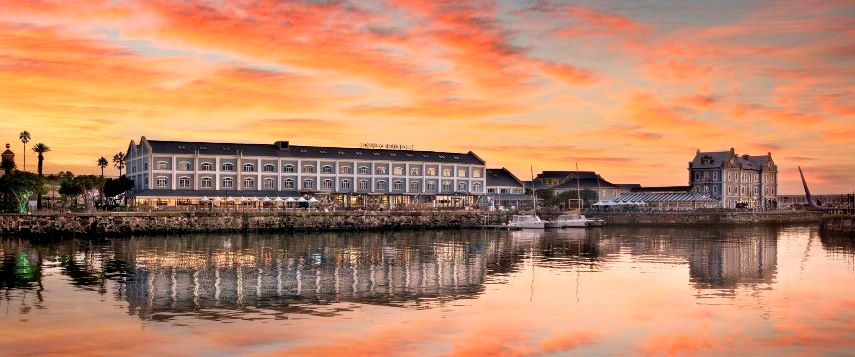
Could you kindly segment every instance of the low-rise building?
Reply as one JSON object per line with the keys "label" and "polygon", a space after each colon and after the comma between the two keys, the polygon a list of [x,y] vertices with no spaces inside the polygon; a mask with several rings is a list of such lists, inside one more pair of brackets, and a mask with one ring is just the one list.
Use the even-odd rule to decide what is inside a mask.
{"label": "low-rise building", "polygon": [[504,167],[499,169],[487,169],[486,185],[487,189],[487,197],[492,206],[498,208],[502,207],[507,208],[526,208],[532,206],[532,197],[525,193],[524,183],[512,173]]}
{"label": "low-rise building", "polygon": [[772,158],[771,153],[764,155],[737,155],[732,147],[729,151],[711,152],[702,152],[698,150],[693,160],[688,163],[689,177],[689,184],[694,192],[706,194],[720,201],[725,208],[745,207],[750,208],[773,208],[777,206],[777,167]]}
{"label": "low-rise building", "polygon": [[137,204],[198,204],[200,198],[226,196],[249,197],[282,197],[304,195],[313,195],[343,207],[378,205],[393,207],[421,204],[449,207],[461,207],[475,205],[486,192],[485,162],[473,152],[459,153],[426,151],[304,146],[291,145],[288,141],[280,141],[270,144],[249,144],[148,140],[143,136],[138,144],[131,141],[126,156],[127,176],[134,181],[133,202]]}
{"label": "low-rise building", "polygon": [[620,187],[606,180],[594,171],[543,171],[535,177],[529,187],[537,190],[550,189],[557,194],[567,191],[573,191],[578,190],[595,192],[594,196],[587,200],[584,206],[589,206],[595,202],[600,201],[613,200],[620,196],[621,191]]}

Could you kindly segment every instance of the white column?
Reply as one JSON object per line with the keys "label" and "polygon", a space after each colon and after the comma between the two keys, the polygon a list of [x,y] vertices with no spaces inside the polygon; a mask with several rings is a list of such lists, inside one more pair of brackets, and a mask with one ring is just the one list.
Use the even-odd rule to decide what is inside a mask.
{"label": "white column", "polygon": [[216,166],[215,169],[215,188],[218,192],[221,188],[220,183],[221,179],[220,174],[220,158],[216,157],[214,161]]}
{"label": "white column", "polygon": [[171,189],[174,190],[176,189],[176,159],[175,155],[172,155],[171,160]]}
{"label": "white column", "polygon": [[256,184],[256,190],[258,191],[262,190],[262,184],[263,186],[262,178],[262,174],[263,170],[261,158],[257,159],[256,171],[257,175]]}

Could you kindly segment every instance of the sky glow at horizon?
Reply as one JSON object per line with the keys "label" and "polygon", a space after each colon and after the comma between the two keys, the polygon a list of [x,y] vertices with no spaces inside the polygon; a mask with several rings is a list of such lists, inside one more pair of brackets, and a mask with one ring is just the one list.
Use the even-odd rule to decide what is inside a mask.
{"label": "sky glow at horizon", "polygon": [[[530,165],[536,170],[594,169],[612,182],[651,185],[687,185],[687,165],[697,149],[762,155],[770,151],[779,167],[780,193],[801,193],[797,165],[801,165],[817,194],[855,191],[855,40],[855,3],[844,1],[567,2],[551,1],[298,1],[89,1],[82,3],[0,0],[0,144],[10,143],[22,167],[20,131],[29,130],[33,140],[51,146],[44,165],[47,172],[99,173],[95,160],[125,150],[130,140],[148,139],[268,143],[283,139],[299,145],[357,146],[364,142],[412,144],[417,150],[474,151],[492,167],[506,167],[527,180]],[[27,169],[35,168],[35,156],[28,148]]]}

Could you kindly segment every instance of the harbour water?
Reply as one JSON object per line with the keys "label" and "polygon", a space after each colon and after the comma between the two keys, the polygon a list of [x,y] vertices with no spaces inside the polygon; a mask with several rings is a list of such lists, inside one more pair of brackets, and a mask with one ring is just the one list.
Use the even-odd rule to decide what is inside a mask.
{"label": "harbour water", "polygon": [[54,240],[0,239],[0,349],[3,355],[167,356],[296,355],[496,356],[559,355],[850,355],[855,348],[855,244],[850,238],[821,235],[815,226],[757,226],[724,228],[628,227],[534,231],[463,230],[225,235],[197,235]]}

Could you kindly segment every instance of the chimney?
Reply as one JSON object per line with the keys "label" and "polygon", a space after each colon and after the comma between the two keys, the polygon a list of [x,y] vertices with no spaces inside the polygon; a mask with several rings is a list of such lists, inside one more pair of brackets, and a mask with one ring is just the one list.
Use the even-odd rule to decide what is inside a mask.
{"label": "chimney", "polygon": [[289,148],[289,141],[277,141],[273,144],[280,150],[284,150]]}
{"label": "chimney", "polygon": [[735,153],[735,149],[732,147],[731,146],[730,151],[731,153]]}

